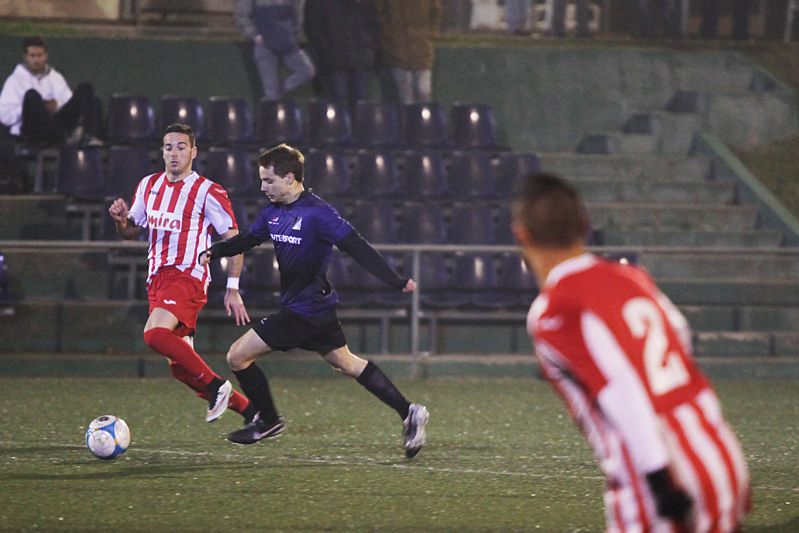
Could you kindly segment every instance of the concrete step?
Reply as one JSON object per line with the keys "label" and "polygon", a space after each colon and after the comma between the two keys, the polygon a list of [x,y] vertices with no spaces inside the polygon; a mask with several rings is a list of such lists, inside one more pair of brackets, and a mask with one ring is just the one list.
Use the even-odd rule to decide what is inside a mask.
{"label": "concrete step", "polygon": [[776,306],[772,305],[752,306],[718,305],[684,305],[679,307],[695,331],[736,331],[763,332],[767,331],[784,333],[799,332],[799,308],[791,306]]}
{"label": "concrete step", "polygon": [[68,239],[66,201],[61,195],[2,195],[0,199],[0,240],[45,238],[51,240]]}
{"label": "concrete step", "polygon": [[754,354],[781,357],[799,357],[799,332],[776,333],[770,332],[750,332],[702,332],[694,334],[694,346],[695,354],[699,357],[711,356],[716,357],[733,357],[750,356]]}
{"label": "concrete step", "polygon": [[[11,292],[17,299],[40,298],[56,298],[75,299],[98,298],[103,299],[108,297],[114,270],[109,262],[109,254],[106,250],[86,251],[77,252],[69,249],[8,249],[4,251]],[[146,260],[142,254],[141,260],[144,264]]]}
{"label": "concrete step", "polygon": [[729,231],[750,230],[755,229],[758,221],[756,206],[726,205],[674,204],[664,205],[660,204],[592,203],[587,201],[586,206],[589,213],[591,223],[594,228],[627,228],[682,229],[690,231],[711,231],[724,230]]}
{"label": "concrete step", "polygon": [[619,180],[600,178],[577,178],[572,180],[587,202],[628,202],[651,203],[679,203],[688,204],[699,203],[722,204],[731,204],[735,201],[736,193],[736,185],[731,181],[709,181],[705,182],[672,180],[666,181],[653,181]]}
{"label": "concrete step", "polygon": [[556,173],[568,177],[603,177],[622,176],[628,179],[647,180],[655,179],[666,180],[670,179],[703,181],[712,176],[711,158],[703,156],[659,155],[603,155],[560,152],[540,154],[541,167],[544,171]]}
{"label": "concrete step", "polygon": [[676,304],[680,306],[692,305],[751,306],[775,306],[780,307],[799,306],[799,280],[761,280],[755,281],[745,280],[703,279],[678,279],[671,277],[664,277],[656,279],[662,291]]}
{"label": "concrete step", "polygon": [[680,229],[650,229],[626,228],[622,229],[608,228],[600,231],[600,241],[602,245],[609,246],[637,245],[642,246],[674,246],[719,247],[778,247],[782,242],[782,232],[769,230],[713,231],[686,230]]}
{"label": "concrete step", "polygon": [[644,134],[651,135],[656,139],[654,153],[665,154],[688,154],[692,151],[696,134],[701,130],[702,118],[694,113],[680,113],[665,111],[634,113],[625,123],[622,128],[622,132],[629,134]]}
{"label": "concrete step", "polygon": [[730,91],[745,92],[752,89],[754,77],[754,71],[748,66],[731,64],[727,65],[720,65],[716,68],[708,69],[707,63],[687,62],[674,69],[674,82],[679,89],[709,91]]}
{"label": "concrete step", "polygon": [[657,153],[658,147],[658,139],[654,134],[636,133],[630,133],[614,131],[606,131],[602,132],[596,132],[585,135],[578,144],[575,149],[576,153],[587,154],[628,154],[632,155],[641,154],[652,154]]}
{"label": "concrete step", "polygon": [[695,249],[689,252],[674,253],[670,251],[661,252],[655,251],[647,251],[637,254],[637,262],[646,267],[652,275],[658,278],[694,279],[759,280],[782,280],[799,282],[799,251],[792,249],[776,248],[754,251],[740,250],[736,251]]}

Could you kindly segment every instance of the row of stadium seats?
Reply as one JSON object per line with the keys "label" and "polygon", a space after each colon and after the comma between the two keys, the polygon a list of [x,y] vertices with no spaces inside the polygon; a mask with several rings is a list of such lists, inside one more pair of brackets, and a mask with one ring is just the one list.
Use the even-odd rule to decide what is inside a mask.
{"label": "row of stadium seats", "polygon": [[500,149],[493,108],[489,105],[458,103],[452,105],[448,114],[443,105],[437,102],[404,105],[388,102],[362,101],[357,104],[352,117],[347,104],[324,100],[311,100],[303,107],[293,100],[276,101],[263,99],[258,102],[255,119],[248,101],[239,97],[212,96],[203,108],[198,98],[189,96],[161,96],[159,103],[158,121],[148,98],[140,96],[113,95],[109,101],[107,138],[112,143],[147,143],[157,139],[165,126],[174,122],[187,123],[193,127],[199,139],[214,145],[249,145],[270,146],[285,142],[303,147],[348,146],[369,148],[382,147],[482,149]]}
{"label": "row of stadium seats", "polygon": [[[518,310],[528,307],[537,290],[534,280],[520,256],[515,253],[497,254],[471,253],[439,254],[427,253],[420,263],[420,275],[418,281],[424,289],[421,293],[421,307],[433,309],[465,309],[470,308]],[[340,294],[343,307],[377,306],[386,308],[403,307],[410,303],[407,295],[387,287],[377,279],[367,274],[348,256],[336,253],[333,257],[328,272],[328,278]],[[264,308],[276,308],[279,303],[280,277],[272,251],[248,255],[242,279],[242,290],[249,305]],[[210,299],[221,301],[225,288],[226,276],[220,262],[212,262]],[[389,263],[403,275],[410,276],[411,257],[406,254],[386,254]]]}
{"label": "row of stadium seats", "polygon": [[[323,197],[331,199],[342,197],[413,199],[422,198],[486,198],[509,195],[517,179],[540,168],[538,159],[534,154],[502,153],[495,157],[483,151],[451,151],[445,156],[440,152],[422,151],[360,150],[351,156],[338,149],[308,149],[306,153],[306,184]],[[99,198],[111,195],[129,196],[141,177],[164,168],[162,161],[144,146],[118,145],[105,150],[98,148],[64,148],[60,150],[56,186],[58,192],[74,198]],[[224,186],[231,195],[257,198],[259,187],[255,153],[239,147],[212,147],[204,152],[194,167],[201,173]]]}

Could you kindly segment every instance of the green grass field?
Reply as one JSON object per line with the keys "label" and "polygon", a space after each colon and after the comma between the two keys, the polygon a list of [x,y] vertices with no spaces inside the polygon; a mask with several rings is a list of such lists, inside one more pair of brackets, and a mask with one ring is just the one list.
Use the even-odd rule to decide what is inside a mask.
{"label": "green grass field", "polygon": [[[273,391],[287,422],[287,431],[277,440],[246,447],[225,442],[225,433],[239,426],[240,417],[230,412],[213,425],[204,423],[204,405],[181,385],[166,379],[14,379],[0,379],[0,530],[66,530],[171,531],[302,530],[455,531],[484,530],[601,531],[603,527],[601,496],[603,481],[586,446],[546,383],[529,379],[444,379],[402,381],[398,384],[413,399],[427,404],[431,412],[428,445],[413,462],[405,459],[400,446],[400,419],[355,383],[345,379],[274,379]],[[799,531],[799,427],[799,381],[723,381],[716,383],[728,417],[742,440],[752,472],[755,506],[745,531]],[[114,461],[95,460],[82,443],[87,422],[101,414],[118,414],[130,424],[134,441],[126,454]]]}

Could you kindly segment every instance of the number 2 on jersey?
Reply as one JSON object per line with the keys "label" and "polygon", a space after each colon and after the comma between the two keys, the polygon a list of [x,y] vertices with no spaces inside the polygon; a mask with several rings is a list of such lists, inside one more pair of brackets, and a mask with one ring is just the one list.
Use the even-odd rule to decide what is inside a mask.
{"label": "number 2 on jersey", "polygon": [[622,315],[633,335],[640,339],[645,339],[643,356],[644,368],[653,393],[657,395],[662,395],[687,383],[690,379],[689,374],[679,354],[674,352],[668,352],[668,338],[665,332],[662,316],[655,304],[647,298],[637,297],[629,300],[622,308]]}

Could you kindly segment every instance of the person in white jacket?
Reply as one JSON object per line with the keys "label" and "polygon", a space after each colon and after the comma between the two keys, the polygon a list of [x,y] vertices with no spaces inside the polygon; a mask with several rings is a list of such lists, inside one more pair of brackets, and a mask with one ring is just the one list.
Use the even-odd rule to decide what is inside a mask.
{"label": "person in white jacket", "polygon": [[60,143],[68,139],[86,144],[99,144],[102,109],[91,84],[84,82],[78,85],[73,93],[62,75],[48,63],[47,47],[42,37],[34,36],[23,38],[23,63],[18,64],[11,75],[7,78],[0,93],[0,122],[10,128],[10,133],[28,142]]}

